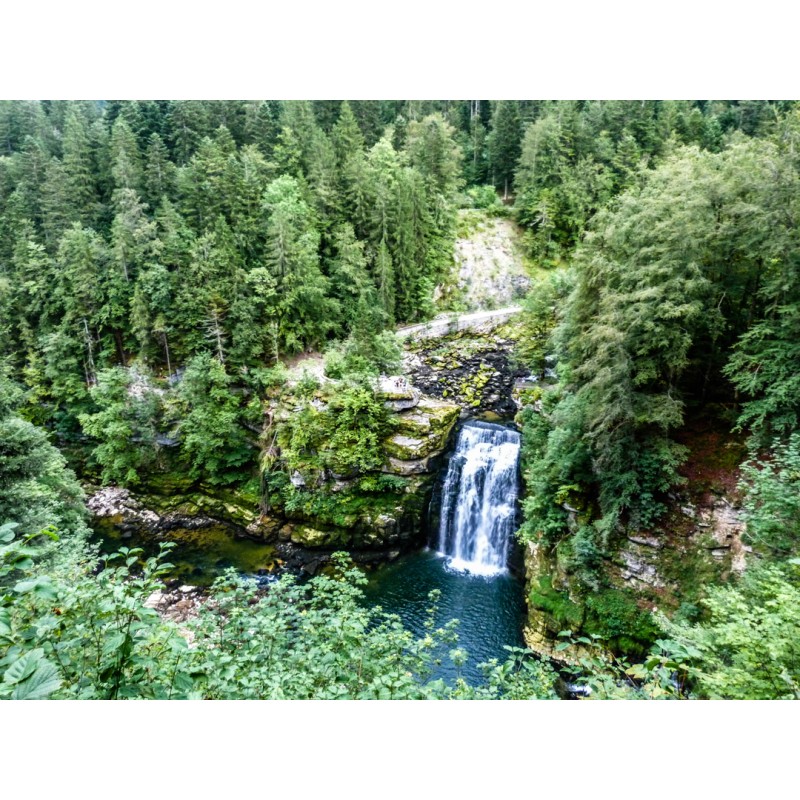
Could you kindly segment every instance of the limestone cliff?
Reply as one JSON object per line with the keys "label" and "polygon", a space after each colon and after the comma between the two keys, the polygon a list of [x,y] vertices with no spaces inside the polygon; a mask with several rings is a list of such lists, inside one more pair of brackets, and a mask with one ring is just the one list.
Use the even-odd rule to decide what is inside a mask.
{"label": "limestone cliff", "polygon": [[[391,433],[382,443],[384,459],[379,469],[338,475],[328,471],[313,480],[298,471],[285,476],[292,489],[292,503],[272,502],[255,478],[247,484],[219,487],[195,483],[170,470],[148,475],[146,485],[135,493],[114,486],[90,491],[89,506],[96,518],[125,530],[142,530],[157,536],[168,536],[170,530],[211,528],[222,523],[237,535],[315,550],[381,550],[407,547],[420,541],[433,481],[461,408],[454,404],[424,395],[401,377],[383,379],[375,392],[388,411]],[[291,407],[273,408],[274,415],[293,413]]]}
{"label": "limestone cliff", "polygon": [[[663,519],[649,530],[627,530],[611,541],[591,585],[574,571],[568,547],[561,545],[548,549],[533,540],[525,544],[525,562],[528,617],[525,633],[527,645],[539,653],[564,660],[566,653],[553,651],[560,631],[569,630],[575,634],[598,635],[614,650],[639,657],[657,633],[650,611],[660,610],[670,616],[676,613],[690,619],[700,611],[696,604],[706,585],[719,583],[745,570],[745,554],[751,549],[741,540],[744,529],[737,490],[738,464],[743,455],[742,441],[720,431],[688,429],[683,435],[692,452],[682,471],[690,480],[684,489],[669,495],[669,510]],[[574,531],[579,523],[578,511],[570,510],[570,522]]]}

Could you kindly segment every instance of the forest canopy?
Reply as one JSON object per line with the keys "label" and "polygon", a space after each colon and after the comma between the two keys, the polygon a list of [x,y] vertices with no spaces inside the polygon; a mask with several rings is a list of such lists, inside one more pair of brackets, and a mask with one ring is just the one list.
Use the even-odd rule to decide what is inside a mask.
{"label": "forest canopy", "polygon": [[[143,603],[163,573],[161,562],[125,552],[101,571],[89,546],[82,489],[65,456],[93,481],[139,490],[162,471],[210,491],[240,489],[266,508],[270,496],[297,501],[290,475],[302,469],[316,480],[380,469],[391,424],[374,379],[401,369],[396,326],[433,318],[454,282],[454,245],[466,214],[508,221],[519,235],[525,268],[537,276],[518,319],[517,360],[539,384],[520,415],[526,490],[520,539],[557,556],[590,611],[639,655],[651,647],[647,661],[616,674],[606,659],[595,662],[598,696],[796,697],[797,471],[800,416],[800,111],[788,101],[1,101],[0,108],[0,579],[9,590],[0,609],[0,696],[135,697],[153,680],[152,696],[525,696],[553,696],[556,674],[518,654],[506,665],[489,665],[487,691],[426,683],[431,643],[411,640],[392,620],[359,611],[359,579],[342,560],[339,583],[325,578],[306,589],[286,580],[268,601],[229,575],[217,588],[218,602],[242,624],[238,635],[215,640],[213,605],[197,623],[198,651],[189,656],[174,626],[163,624]],[[748,539],[758,562],[741,581],[712,587],[681,618],[657,620],[608,584],[608,567],[625,535],[659,530],[686,481],[686,425],[711,420],[747,440],[749,453],[739,472]],[[312,374],[292,383],[292,411],[276,421],[266,401],[287,390],[287,361],[309,351],[324,353],[325,379],[335,387],[323,400]],[[353,635],[340,650],[300,621],[284,622],[292,608]],[[260,664],[244,631],[252,623],[274,642],[286,664]],[[571,620],[576,598],[547,585],[532,590],[538,602]],[[87,677],[79,637],[111,636],[97,654],[98,673]],[[320,676],[302,648],[336,664],[338,677]],[[368,651],[367,670],[354,681],[340,679]],[[400,493],[405,483],[383,476],[370,485]],[[158,662],[169,654],[177,677],[169,683]],[[448,629],[435,632],[439,650],[450,641]],[[775,658],[767,667],[760,647],[766,640]],[[257,608],[249,618],[230,598]]]}

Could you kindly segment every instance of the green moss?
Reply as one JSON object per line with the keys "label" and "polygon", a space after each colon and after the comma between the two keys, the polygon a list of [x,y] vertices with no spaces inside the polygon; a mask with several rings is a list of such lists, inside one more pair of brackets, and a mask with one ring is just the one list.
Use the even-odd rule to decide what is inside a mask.
{"label": "green moss", "polygon": [[659,573],[670,586],[674,587],[670,598],[661,598],[674,607],[684,603],[697,603],[705,594],[708,586],[721,583],[726,566],[725,562],[715,560],[709,551],[717,545],[711,536],[707,535],[696,541],[680,541],[660,550],[657,568]]}
{"label": "green moss", "polygon": [[424,436],[430,433],[431,429],[431,423],[428,417],[417,413],[399,414],[395,419],[396,432],[401,434],[415,436]]}
{"label": "green moss", "polygon": [[436,433],[448,435],[459,414],[460,409],[458,405],[425,399],[422,399],[414,411],[418,414],[423,415],[428,419],[432,431]]}
{"label": "green moss", "polygon": [[409,461],[423,458],[431,454],[436,448],[436,439],[427,436],[418,438],[411,437],[400,434],[395,434],[383,441],[383,448],[385,453],[400,460]]}
{"label": "green moss", "polygon": [[585,603],[586,613],[583,628],[585,633],[599,635],[609,649],[635,657],[643,655],[650,647],[659,634],[659,629],[655,623],[651,614],[639,608],[632,594],[622,590],[609,588],[587,596]]}
{"label": "green moss", "polygon": [[419,514],[424,503],[426,483],[424,479],[411,479],[394,476],[370,477],[361,479],[350,491],[335,492],[325,489],[314,490],[296,489],[290,485],[284,487],[282,500],[285,514],[291,518],[302,519],[319,526],[334,526],[339,528],[352,529],[382,515],[396,516],[399,508],[402,514]]}
{"label": "green moss", "polygon": [[339,529],[329,530],[322,530],[306,525],[297,525],[292,529],[291,540],[295,543],[305,547],[328,547],[336,545],[347,545],[347,531]]}
{"label": "green moss", "polygon": [[639,608],[632,594],[622,590],[607,588],[587,596],[581,601],[572,600],[567,592],[554,589],[550,576],[544,575],[532,583],[528,598],[531,609],[545,615],[547,628],[553,633],[563,629],[571,630],[575,635],[596,635],[605,647],[616,653],[622,653],[637,658],[647,652],[659,632],[651,614]]}
{"label": "green moss", "polygon": [[548,615],[555,624],[548,626],[560,629],[569,629],[575,631],[579,629],[583,621],[583,610],[581,606],[570,600],[568,593],[555,590],[552,585],[551,577],[546,575],[533,582],[529,594],[529,601],[531,608]]}

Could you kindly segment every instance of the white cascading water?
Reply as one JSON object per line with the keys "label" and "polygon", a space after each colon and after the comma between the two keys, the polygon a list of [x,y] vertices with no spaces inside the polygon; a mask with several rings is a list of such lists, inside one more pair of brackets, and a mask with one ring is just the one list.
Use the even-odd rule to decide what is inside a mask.
{"label": "white cascading water", "polygon": [[509,545],[515,529],[520,434],[512,429],[488,423],[470,422],[462,427],[443,483],[438,548],[440,553],[448,558],[448,567],[487,577],[505,572]]}

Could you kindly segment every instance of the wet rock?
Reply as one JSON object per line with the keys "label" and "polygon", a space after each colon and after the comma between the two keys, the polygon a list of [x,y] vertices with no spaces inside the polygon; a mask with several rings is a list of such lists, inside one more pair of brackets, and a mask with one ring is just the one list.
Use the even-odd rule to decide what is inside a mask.
{"label": "wet rock", "polygon": [[749,550],[742,540],[745,528],[740,509],[732,505],[724,498],[718,498],[710,507],[701,509],[697,521],[698,536],[706,538],[710,537],[711,545],[709,549],[713,558],[720,560],[730,556],[731,569],[737,574],[743,573],[746,567],[746,554]]}
{"label": "wet rock", "polygon": [[431,465],[435,456],[430,456],[422,459],[410,460],[403,460],[396,458],[390,456],[382,468],[383,473],[404,477],[429,473],[435,471]]}
{"label": "wet rock", "polygon": [[306,482],[299,470],[295,470],[292,474],[290,478],[291,484],[296,488],[306,487]]}
{"label": "wet rock", "polygon": [[511,355],[514,344],[514,339],[499,336],[464,332],[459,334],[430,342],[404,359],[404,369],[411,383],[428,396],[445,400],[460,406],[462,417],[490,411],[507,418],[516,414],[517,407],[512,396],[516,378],[527,373],[511,365]]}
{"label": "wet rock", "polygon": [[[632,548],[620,550],[619,555],[625,565],[620,576],[626,581],[631,581],[654,588],[660,588],[666,585],[658,573],[656,565],[652,563],[647,555]],[[649,548],[653,545],[645,545]]]}
{"label": "wet rock", "polygon": [[300,524],[292,527],[290,538],[292,542],[301,546],[311,548],[332,546],[337,544],[346,545],[347,539],[347,532],[341,529],[331,530],[323,530],[304,524]]}
{"label": "wet rock", "polygon": [[636,544],[657,549],[663,548],[663,542],[654,536],[641,533],[627,535],[628,540]]}
{"label": "wet rock", "polygon": [[130,525],[156,526],[160,519],[159,515],[143,506],[139,501],[135,499],[127,489],[116,487],[105,487],[88,496],[87,506],[93,515],[100,518],[119,518],[121,526],[128,526],[128,532],[132,531]]}
{"label": "wet rock", "polygon": [[157,609],[164,603],[167,596],[165,592],[159,591],[155,591],[145,600],[144,605],[146,608]]}
{"label": "wet rock", "polygon": [[409,435],[425,436],[431,432],[431,421],[429,417],[423,414],[413,412],[409,413],[396,415],[396,428],[397,432]]}
{"label": "wet rock", "polygon": [[384,450],[390,456],[400,460],[407,461],[424,458],[432,453],[435,448],[436,443],[427,437],[423,438],[414,438],[400,434],[395,434],[384,441]]}

